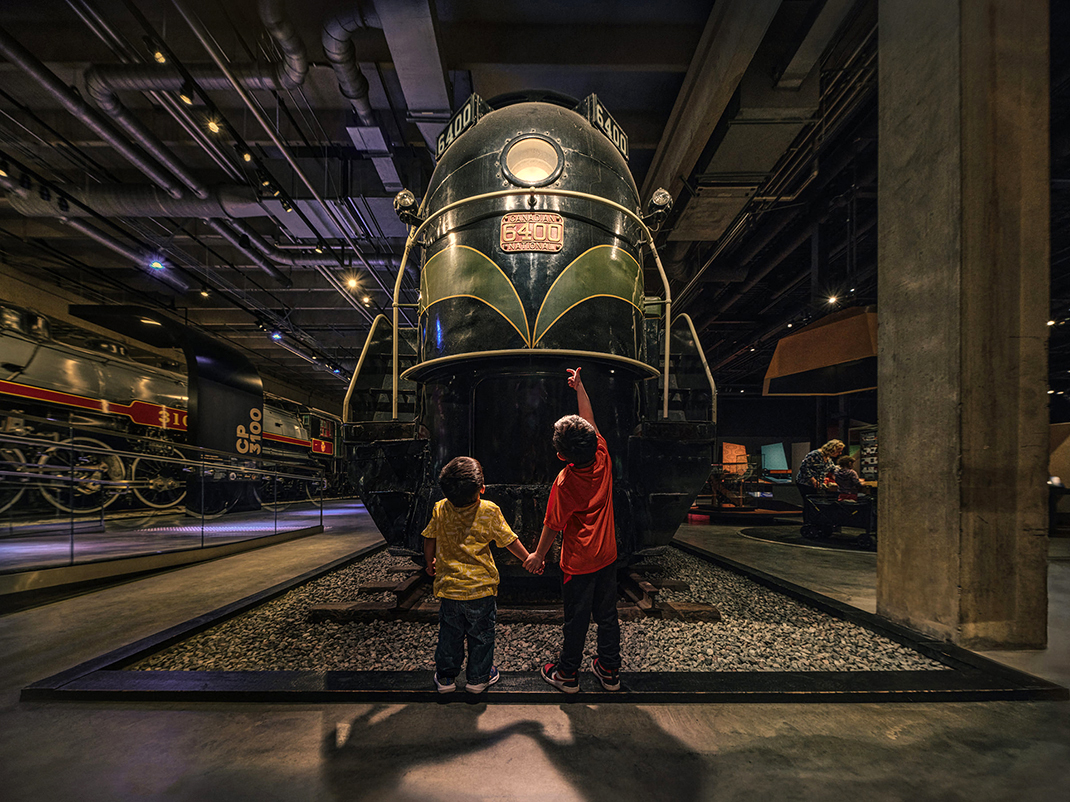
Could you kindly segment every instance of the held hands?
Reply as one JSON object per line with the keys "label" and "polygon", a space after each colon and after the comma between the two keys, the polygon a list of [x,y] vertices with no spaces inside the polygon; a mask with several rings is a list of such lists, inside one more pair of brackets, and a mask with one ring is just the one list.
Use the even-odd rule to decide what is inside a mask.
{"label": "held hands", "polygon": [[569,387],[577,391],[583,386],[580,374],[581,368],[577,368],[575,369],[566,369],[569,375],[567,380]]}
{"label": "held hands", "polygon": [[540,556],[537,552],[532,552],[523,563],[524,569],[533,574],[542,575],[545,565],[545,558]]}

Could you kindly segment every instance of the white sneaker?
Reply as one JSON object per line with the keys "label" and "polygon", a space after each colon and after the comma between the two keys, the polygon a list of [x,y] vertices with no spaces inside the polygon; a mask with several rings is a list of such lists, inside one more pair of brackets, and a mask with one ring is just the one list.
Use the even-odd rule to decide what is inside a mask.
{"label": "white sneaker", "polygon": [[496,683],[500,678],[500,673],[497,668],[492,666],[489,678],[486,682],[480,683],[470,683],[465,686],[465,691],[472,693],[481,693],[488,687]]}
{"label": "white sneaker", "polygon": [[456,690],[456,685],[455,680],[441,680],[436,672],[434,675],[434,683],[438,693],[449,693]]}

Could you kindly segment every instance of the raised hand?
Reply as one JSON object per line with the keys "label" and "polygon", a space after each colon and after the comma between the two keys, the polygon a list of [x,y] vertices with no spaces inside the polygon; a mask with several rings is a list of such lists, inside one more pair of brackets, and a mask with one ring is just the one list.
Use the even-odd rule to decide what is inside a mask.
{"label": "raised hand", "polygon": [[575,390],[582,386],[582,380],[580,376],[581,367],[574,369],[567,369],[568,374],[568,383],[569,387]]}

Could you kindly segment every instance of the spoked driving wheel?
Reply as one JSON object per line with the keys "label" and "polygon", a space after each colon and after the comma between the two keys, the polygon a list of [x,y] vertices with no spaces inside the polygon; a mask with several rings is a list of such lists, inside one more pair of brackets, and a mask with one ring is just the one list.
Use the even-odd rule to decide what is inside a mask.
{"label": "spoked driving wheel", "polygon": [[122,487],[112,484],[124,480],[126,471],[121,458],[106,444],[93,438],[76,437],[61,442],[45,450],[38,459],[38,471],[48,476],[40,487],[41,494],[51,504],[62,511],[84,514],[100,511],[113,503],[122,492]]}
{"label": "spoked driving wheel", "polygon": [[137,498],[147,506],[157,509],[166,509],[179,504],[186,496],[186,478],[182,463],[169,460],[182,458],[182,454],[172,446],[153,454],[136,457],[131,466],[132,489]]}
{"label": "spoked driving wheel", "polygon": [[25,490],[26,479],[18,476],[25,466],[25,457],[19,449],[5,447],[0,449],[0,514],[11,508],[23,495]]}

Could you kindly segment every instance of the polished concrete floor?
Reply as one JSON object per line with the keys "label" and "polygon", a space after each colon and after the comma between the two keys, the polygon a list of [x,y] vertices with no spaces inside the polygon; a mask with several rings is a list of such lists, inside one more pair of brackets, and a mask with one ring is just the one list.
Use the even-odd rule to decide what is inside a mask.
{"label": "polished concrete floor", "polygon": [[[498,704],[340,705],[18,702],[21,687],[131,641],[224,605],[377,541],[379,536],[365,515],[350,521],[335,521],[320,535],[152,576],[0,618],[0,798],[7,800],[639,800],[1065,800],[1070,779],[1070,702],[1030,702],[853,704],[591,705],[576,702],[535,706]],[[874,597],[874,555],[793,547],[746,539],[735,528],[690,524],[677,537],[703,543],[726,556],[872,611]],[[1069,680],[1070,560],[1056,547],[1050,566],[1049,650],[990,655],[1065,685]]]}

